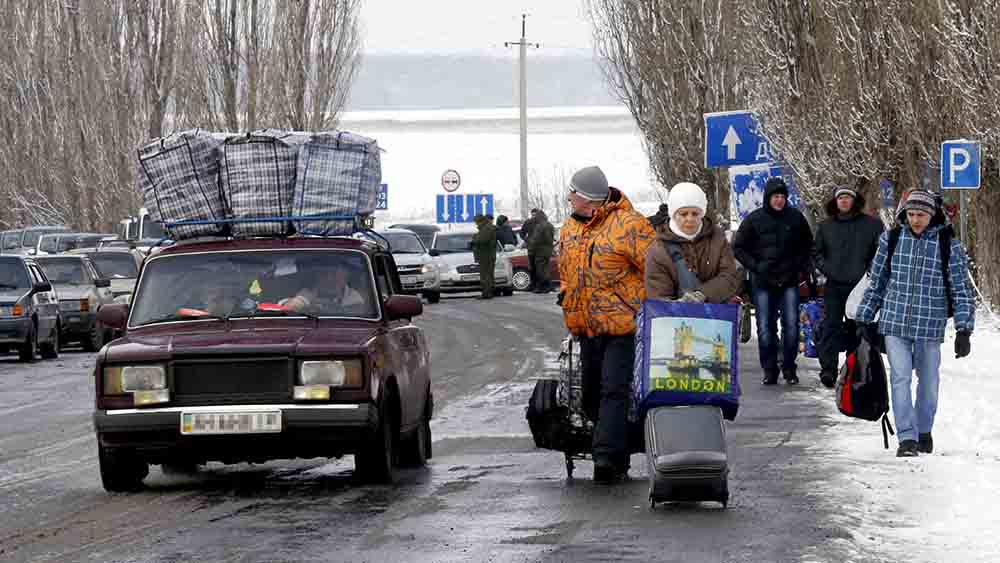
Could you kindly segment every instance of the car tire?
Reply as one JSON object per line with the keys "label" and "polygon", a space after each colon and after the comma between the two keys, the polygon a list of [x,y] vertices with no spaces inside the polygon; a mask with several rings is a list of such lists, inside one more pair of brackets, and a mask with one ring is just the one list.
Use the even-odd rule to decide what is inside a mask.
{"label": "car tire", "polygon": [[424,413],[421,418],[418,428],[414,431],[413,435],[401,444],[400,459],[401,465],[409,467],[424,467],[432,454],[432,438],[430,426],[430,415],[429,408],[430,396],[428,393],[428,404],[425,405]]}
{"label": "car tire", "polygon": [[25,342],[19,348],[19,361],[26,363],[31,363],[36,361],[38,357],[38,343],[37,324],[33,321]]}
{"label": "car tire", "polygon": [[41,356],[45,359],[56,359],[59,357],[60,349],[60,340],[61,328],[59,324],[57,323],[52,339],[48,343],[41,347]]}
{"label": "car tire", "polygon": [[430,304],[437,304],[440,300],[441,296],[439,292],[424,292],[423,294],[424,296]]}
{"label": "car tire", "polygon": [[513,289],[519,291],[528,291],[531,286],[531,276],[528,270],[522,268],[518,268],[513,271],[512,279]]}
{"label": "car tire", "polygon": [[398,439],[398,425],[395,420],[394,409],[390,407],[394,400],[394,396],[390,394],[380,405],[378,426],[373,439],[367,441],[362,449],[355,454],[355,474],[361,481],[376,484],[392,484],[395,476],[396,454]]}
{"label": "car tire", "polygon": [[144,478],[148,475],[149,469],[148,464],[133,452],[125,450],[117,451],[99,445],[99,458],[100,472],[103,488],[109,492],[134,492],[142,489]]}
{"label": "car tire", "polygon": [[95,352],[99,350],[103,347],[105,339],[105,331],[96,321],[90,332],[89,336],[82,341],[83,349],[87,352]]}

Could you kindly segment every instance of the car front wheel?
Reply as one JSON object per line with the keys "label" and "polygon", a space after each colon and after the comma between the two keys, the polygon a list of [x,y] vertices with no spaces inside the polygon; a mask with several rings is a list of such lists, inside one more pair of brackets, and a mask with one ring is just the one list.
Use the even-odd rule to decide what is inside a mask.
{"label": "car front wheel", "polygon": [[21,362],[30,363],[36,361],[38,353],[38,344],[37,325],[32,322],[26,340],[21,346],[19,350],[19,359]]}
{"label": "car front wheel", "polygon": [[61,328],[59,324],[57,324],[51,340],[41,348],[41,354],[44,359],[57,359],[60,351],[60,332]]}
{"label": "car front wheel", "polygon": [[132,452],[125,450],[120,451],[107,448],[99,445],[99,461],[102,484],[107,492],[133,492],[141,490],[143,479],[148,475],[149,467],[147,463]]}
{"label": "car front wheel", "polygon": [[355,456],[355,475],[364,482],[380,484],[391,484],[395,476],[396,454],[396,432],[397,424],[393,416],[392,401],[392,396],[388,396],[386,400],[382,401],[379,411],[379,423],[375,434]]}

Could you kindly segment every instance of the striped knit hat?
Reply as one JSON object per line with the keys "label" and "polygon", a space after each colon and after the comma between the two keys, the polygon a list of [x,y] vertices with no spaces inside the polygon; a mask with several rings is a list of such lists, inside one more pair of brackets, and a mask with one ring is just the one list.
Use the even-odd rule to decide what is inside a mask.
{"label": "striped knit hat", "polygon": [[903,212],[912,210],[925,212],[933,217],[938,211],[937,201],[934,194],[925,190],[913,190],[908,196],[903,206]]}

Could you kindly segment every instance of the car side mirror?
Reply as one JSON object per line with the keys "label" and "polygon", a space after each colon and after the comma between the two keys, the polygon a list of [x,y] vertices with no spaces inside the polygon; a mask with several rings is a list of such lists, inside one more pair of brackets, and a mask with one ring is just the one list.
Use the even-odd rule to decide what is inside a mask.
{"label": "car side mirror", "polygon": [[428,249],[428,254],[433,257],[437,257],[441,255],[440,254],[439,250],[435,249],[430,249],[429,251]]}
{"label": "car side mirror", "polygon": [[421,298],[417,296],[405,295],[392,295],[384,301],[385,312],[388,320],[409,319],[423,313],[423,304]]}
{"label": "car side mirror", "polygon": [[37,293],[44,292],[48,292],[53,290],[51,283],[47,281],[43,281],[45,282],[40,282],[33,285],[33,291]]}
{"label": "car side mirror", "polygon": [[111,286],[111,282],[110,279],[102,278],[100,279],[96,279],[94,283],[95,287],[100,288],[107,288]]}
{"label": "car side mirror", "polygon": [[512,252],[515,250],[515,246],[510,244],[506,244],[503,248],[505,252]]}
{"label": "car side mirror", "polygon": [[128,306],[123,304],[108,304],[101,307],[97,313],[97,320],[105,326],[115,329],[124,329],[127,321],[128,310]]}

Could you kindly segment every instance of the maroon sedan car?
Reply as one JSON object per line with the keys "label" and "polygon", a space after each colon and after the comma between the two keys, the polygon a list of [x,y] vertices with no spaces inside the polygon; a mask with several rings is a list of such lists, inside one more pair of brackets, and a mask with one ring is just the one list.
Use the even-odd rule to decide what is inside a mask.
{"label": "maroon sedan car", "polygon": [[410,319],[423,311],[419,297],[403,295],[393,256],[373,243],[345,237],[226,240],[180,243],[157,252],[144,262],[131,304],[105,306],[98,314],[105,325],[124,330],[124,336],[102,348],[95,365],[96,406],[94,416],[102,481],[108,491],[139,490],[151,464],[191,469],[204,462],[259,462],[282,458],[338,457],[354,453],[357,476],[374,482],[391,482],[396,464],[422,465],[431,454],[430,419],[433,411],[428,348],[423,332]]}

